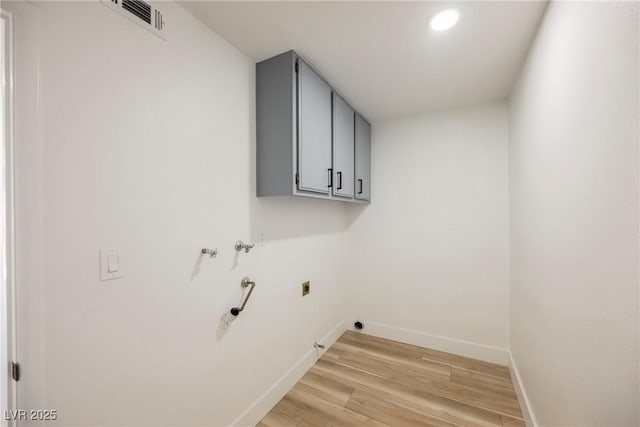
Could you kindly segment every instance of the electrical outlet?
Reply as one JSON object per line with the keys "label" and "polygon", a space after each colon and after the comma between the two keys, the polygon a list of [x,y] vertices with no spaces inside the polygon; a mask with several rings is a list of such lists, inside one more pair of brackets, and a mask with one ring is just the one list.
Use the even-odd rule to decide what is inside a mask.
{"label": "electrical outlet", "polygon": [[302,283],[302,296],[305,296],[309,294],[310,292],[310,281],[306,281]]}

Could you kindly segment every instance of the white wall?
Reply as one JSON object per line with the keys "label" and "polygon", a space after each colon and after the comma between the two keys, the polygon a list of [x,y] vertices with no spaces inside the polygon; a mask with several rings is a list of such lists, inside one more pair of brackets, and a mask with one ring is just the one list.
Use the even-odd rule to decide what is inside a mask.
{"label": "white wall", "polygon": [[356,315],[369,325],[365,331],[505,363],[509,340],[509,290],[507,109],[505,102],[378,123],[373,126],[372,205],[353,209],[350,220],[351,282],[355,287],[353,301]]}
{"label": "white wall", "polygon": [[638,237],[638,150],[639,130],[638,3],[587,3],[557,2],[550,5],[510,103],[510,174],[512,277],[511,342],[513,355],[536,418],[540,426],[563,425],[638,425],[638,380],[638,300]]}
{"label": "white wall", "polygon": [[[43,301],[38,314],[23,318],[19,332],[32,346],[21,348],[25,381],[20,387],[35,393],[21,395],[20,408],[57,408],[61,425],[170,424],[224,425],[230,423],[312,349],[314,340],[319,340],[344,319],[347,211],[343,204],[312,200],[288,199],[255,200],[254,63],[173,3],[162,3],[169,29],[169,41],[162,41],[98,3],[41,3],[36,9],[40,31],[29,46],[39,51],[38,75],[23,90],[39,88],[39,120],[30,115],[32,129],[40,128],[40,139],[24,123],[18,141],[18,193],[26,195],[17,215],[34,228],[21,227],[19,255],[23,269],[32,271],[20,280],[23,307]],[[110,246],[122,247],[126,278],[102,283],[98,279],[98,250]],[[247,275],[258,283],[246,310],[224,335],[218,328],[220,316],[241,301],[240,279]],[[232,247],[236,239],[253,240],[262,231],[267,245],[239,256]],[[201,258],[198,251],[205,246],[219,248],[218,259]],[[311,296],[300,297],[300,282],[311,279]],[[28,62],[19,62],[17,75],[28,69]],[[39,363],[45,376],[33,377]]]}

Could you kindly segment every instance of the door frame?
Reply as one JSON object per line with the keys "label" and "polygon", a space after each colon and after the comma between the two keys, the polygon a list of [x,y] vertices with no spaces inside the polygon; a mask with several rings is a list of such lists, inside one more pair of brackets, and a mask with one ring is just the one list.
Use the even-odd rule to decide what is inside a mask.
{"label": "door frame", "polygon": [[[2,384],[4,398],[2,403],[3,409],[16,411],[17,407],[17,382],[12,379],[11,370],[11,363],[17,360],[17,352],[15,256],[15,213],[14,116],[14,23],[13,13],[0,8],[0,18],[4,23],[4,45],[2,50],[4,66],[0,78],[3,94],[3,137],[0,146],[0,170],[4,179],[0,189],[0,205],[3,209],[0,213],[0,225],[2,232],[0,236],[1,254],[0,261],[5,280],[0,276],[1,301],[6,310],[4,314],[6,330],[1,332],[7,340],[2,339],[2,359],[6,364],[3,368],[6,374],[6,384]],[[15,425],[15,421],[4,420],[4,414],[1,415],[3,425],[11,426]]]}

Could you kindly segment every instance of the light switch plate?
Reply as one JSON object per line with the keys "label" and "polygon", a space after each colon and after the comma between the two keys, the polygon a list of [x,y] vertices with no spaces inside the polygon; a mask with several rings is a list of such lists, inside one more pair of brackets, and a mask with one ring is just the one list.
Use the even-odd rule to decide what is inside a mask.
{"label": "light switch plate", "polygon": [[122,257],[121,251],[116,248],[105,248],[100,250],[100,280],[103,281],[116,279],[124,277]]}

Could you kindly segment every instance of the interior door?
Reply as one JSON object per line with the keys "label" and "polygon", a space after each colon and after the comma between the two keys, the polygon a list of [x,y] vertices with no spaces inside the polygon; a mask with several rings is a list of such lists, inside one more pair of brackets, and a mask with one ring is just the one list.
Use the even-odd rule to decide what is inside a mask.
{"label": "interior door", "polygon": [[371,174],[371,125],[359,115],[357,113],[355,116],[355,198],[359,200],[370,201],[370,192],[371,184],[370,180]]}
{"label": "interior door", "polygon": [[332,91],[329,85],[302,60],[298,58],[298,139],[297,143],[298,165],[298,190],[324,194],[329,194],[333,179],[331,165],[331,97]]}
{"label": "interior door", "polygon": [[333,96],[333,172],[334,176],[333,181],[333,195],[339,197],[352,198],[354,193],[354,110],[338,95],[334,91]]}

